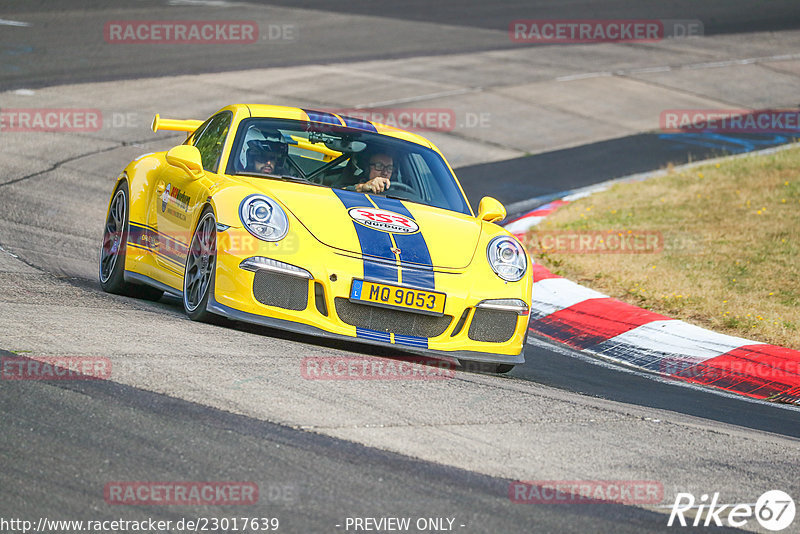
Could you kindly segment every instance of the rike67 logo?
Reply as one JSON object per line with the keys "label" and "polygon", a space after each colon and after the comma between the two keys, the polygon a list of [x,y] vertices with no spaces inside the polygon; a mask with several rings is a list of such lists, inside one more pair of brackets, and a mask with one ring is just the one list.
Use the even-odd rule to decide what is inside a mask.
{"label": "rike67 logo", "polygon": [[697,505],[695,496],[690,493],[677,493],[667,525],[704,527],[715,526],[723,526],[742,527],[750,521],[755,518],[762,528],[771,531],[780,531],[791,525],[795,517],[796,510],[794,501],[788,494],[780,490],[770,490],[760,496],[754,506],[750,504],[719,504],[719,493],[715,492],[709,502],[709,494],[702,494]]}

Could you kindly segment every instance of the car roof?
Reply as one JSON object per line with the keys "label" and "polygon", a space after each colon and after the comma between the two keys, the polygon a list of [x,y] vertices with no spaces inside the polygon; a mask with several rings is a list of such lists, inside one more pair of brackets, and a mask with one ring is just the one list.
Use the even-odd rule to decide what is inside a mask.
{"label": "car roof", "polygon": [[262,118],[277,118],[324,123],[368,131],[412,142],[438,151],[430,141],[419,135],[405,130],[356,117],[335,113],[335,110],[327,111],[272,105],[237,104],[227,107],[232,110],[242,107],[247,108],[251,117]]}

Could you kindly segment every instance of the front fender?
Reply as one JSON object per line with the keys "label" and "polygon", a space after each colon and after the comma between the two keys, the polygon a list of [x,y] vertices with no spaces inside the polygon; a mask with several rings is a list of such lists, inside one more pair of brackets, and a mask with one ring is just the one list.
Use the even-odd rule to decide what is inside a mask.
{"label": "front fender", "polygon": [[155,176],[164,164],[164,152],[144,154],[131,161],[117,178],[114,187],[114,191],[123,180],[127,181],[130,201],[129,212],[129,219],[136,221],[144,221],[147,208],[149,185],[153,183]]}

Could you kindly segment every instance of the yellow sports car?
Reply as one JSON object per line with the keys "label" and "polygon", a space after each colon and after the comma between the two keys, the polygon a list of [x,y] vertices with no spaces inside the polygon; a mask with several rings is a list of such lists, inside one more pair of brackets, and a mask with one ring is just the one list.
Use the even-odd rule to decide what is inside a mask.
{"label": "yellow sports car", "polygon": [[517,240],[494,222],[505,217],[505,209],[495,198],[483,197],[476,217],[449,165],[437,148],[423,137],[391,127],[331,113],[287,107],[259,105],[231,105],[202,121],[154,119],[153,130],[188,131],[186,142],[167,151],[142,155],[130,163],[116,180],[107,215],[100,258],[100,282],[105,291],[157,300],[165,291],[180,297],[190,319],[210,321],[218,316],[303,333],[396,347],[410,352],[474,362],[485,371],[506,372],[522,361],[531,300],[532,278],[528,255]]}

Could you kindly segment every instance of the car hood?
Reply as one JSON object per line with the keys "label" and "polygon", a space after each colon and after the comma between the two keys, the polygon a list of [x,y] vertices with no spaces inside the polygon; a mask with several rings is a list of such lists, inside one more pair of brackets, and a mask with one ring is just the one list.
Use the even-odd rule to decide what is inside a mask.
{"label": "car hood", "polygon": [[470,264],[480,237],[481,223],[474,217],[442,209],[386,197],[286,182],[270,182],[262,189],[282,204],[321,242],[333,248],[352,253],[394,259],[393,249],[400,251],[400,261],[409,263],[432,266],[436,268],[460,269]]}

